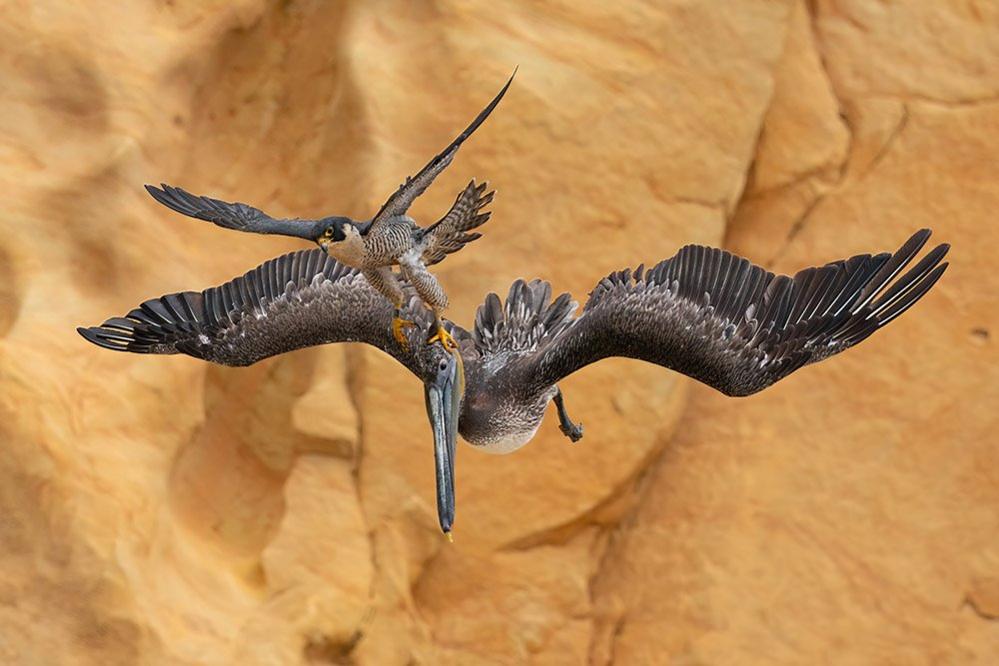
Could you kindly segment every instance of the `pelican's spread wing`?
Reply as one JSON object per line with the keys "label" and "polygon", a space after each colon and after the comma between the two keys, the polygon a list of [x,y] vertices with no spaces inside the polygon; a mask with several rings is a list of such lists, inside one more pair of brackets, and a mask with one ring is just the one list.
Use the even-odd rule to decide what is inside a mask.
{"label": "pelican's spread wing", "polygon": [[931,234],[928,229],[917,232],[894,254],[863,255],[804,270],[792,277],[776,275],[722,250],[690,245],[649,270],[623,271],[606,276],[593,291],[581,316],[529,359],[523,372],[534,381],[553,383],[580,368],[601,358],[619,356],[641,359],[679,371],[731,396],[749,395],[770,385],[806,364],[819,361],[855,345],[896,318],[927,293],[948,266],[941,262],[950,246],[943,244],[934,249],[899,279],[895,279],[921,249]]}
{"label": "pelican's spread wing", "polygon": [[208,221],[225,228],[248,232],[292,236],[315,241],[318,221],[299,219],[283,219],[273,218],[257,208],[241,203],[230,203],[208,197],[194,195],[180,188],[162,184],[160,188],[149,185],[144,186],[148,193],[158,202],[177,212],[194,218]]}
{"label": "pelican's spread wing", "polygon": [[432,265],[442,261],[448,254],[458,251],[465,245],[481,237],[480,233],[470,231],[484,224],[490,218],[491,212],[480,211],[494,199],[494,191],[486,192],[487,183],[477,185],[473,179],[458,196],[451,208],[445,216],[425,230],[428,241],[422,256],[425,265]]}
{"label": "pelican's spread wing", "polygon": [[443,172],[452,161],[462,143],[482,124],[503,97],[510,85],[517,70],[514,73],[500,91],[461,134],[441,152],[432,159],[414,177],[408,177],[405,181],[388,199],[372,219],[372,224],[375,225],[399,215],[404,215],[415,199],[425,191],[439,174]]}
{"label": "pelican's spread wing", "polygon": [[[320,249],[287,254],[267,262],[230,282],[198,292],[181,292],[146,301],[123,317],[112,318],[100,326],[78,329],[81,335],[92,343],[111,350],[163,354],[182,353],[224,365],[244,366],[274,355],[313,345],[352,341],[368,343],[392,355],[412,370],[416,359],[398,345],[389,330],[394,307],[370,285],[360,273],[336,262]],[[414,296],[407,307],[406,317],[420,321],[428,317]]]}

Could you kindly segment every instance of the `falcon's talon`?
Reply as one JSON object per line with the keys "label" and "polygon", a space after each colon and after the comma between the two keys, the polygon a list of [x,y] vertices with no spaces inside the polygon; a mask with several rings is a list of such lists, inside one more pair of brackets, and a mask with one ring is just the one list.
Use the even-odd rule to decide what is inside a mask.
{"label": "falcon's talon", "polygon": [[409,341],[404,331],[407,328],[411,328],[415,326],[414,322],[395,316],[392,321],[392,333],[395,340],[397,341],[404,351],[409,352]]}
{"label": "falcon's talon", "polygon": [[432,344],[435,342],[440,342],[445,349],[452,352],[458,348],[458,344],[454,338],[442,325],[438,325],[437,332],[432,337],[427,340],[427,345]]}

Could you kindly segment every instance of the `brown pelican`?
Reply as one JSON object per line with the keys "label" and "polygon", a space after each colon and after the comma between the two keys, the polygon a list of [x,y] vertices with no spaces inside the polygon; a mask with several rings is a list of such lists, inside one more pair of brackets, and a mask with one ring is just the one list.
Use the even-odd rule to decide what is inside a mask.
{"label": "brown pelican", "polygon": [[438,280],[427,269],[481,236],[470,232],[486,222],[491,214],[480,210],[492,201],[495,192],[486,192],[486,183],[477,185],[474,180],[460,193],[449,211],[437,222],[425,228],[419,226],[406,213],[412,204],[452,162],[460,146],[486,119],[503,97],[516,74],[516,69],[505,85],[462,133],[412,177],[408,177],[369,221],[355,221],[348,217],[334,216],[315,220],[274,218],[254,207],[191,194],[182,189],[163,184],[158,188],[146,184],[148,193],[160,203],[184,215],[208,221],[225,228],[248,232],[289,236],[313,241],[343,265],[361,269],[368,283],[395,305],[396,311],[392,324],[395,337],[404,346],[409,343],[401,329],[415,325],[400,315],[406,295],[390,267],[399,266],[403,277],[435,314],[436,327],[428,342],[439,341],[454,349],[455,343],[439,319],[448,304],[448,299]]}
{"label": "brown pelican", "polygon": [[[472,330],[446,322],[459,347],[451,352],[442,345],[402,345],[392,335],[393,308],[358,271],[338,263],[320,250],[301,251],[276,258],[223,285],[200,292],[181,292],[146,301],[123,317],[110,319],[100,326],[77,329],[87,340],[107,349],[139,353],[184,354],[226,365],[245,366],[270,356],[313,345],[349,341],[369,343],[394,357],[424,382],[426,406],[434,438],[440,528],[448,534],[454,522],[454,464],[456,433],[485,452],[508,453],[528,442],[537,431],[549,401],[554,401],[562,431],[575,441],[583,432],[567,415],[557,382],[579,369],[605,357],[620,356],[648,361],[684,373],[730,396],[746,396],[761,390],[805,365],[825,359],[856,344],[896,318],[927,293],[946,268],[947,244],[936,247],[900,278],[895,279],[926,243],[931,231],[921,229],[894,253],[864,254],[801,271],[793,277],[774,274],[726,251],[690,245],[648,270],[621,270],[597,283],[579,317],[568,293],[552,299],[549,283],[514,281],[504,302],[492,293],[478,309]],[[424,338],[435,323],[407,285],[409,297],[402,308],[417,325],[406,334]]]}

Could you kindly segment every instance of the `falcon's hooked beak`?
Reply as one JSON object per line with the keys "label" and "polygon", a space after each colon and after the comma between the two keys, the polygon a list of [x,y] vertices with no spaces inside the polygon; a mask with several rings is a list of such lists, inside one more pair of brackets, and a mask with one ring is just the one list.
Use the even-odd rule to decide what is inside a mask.
{"label": "falcon's hooked beak", "polygon": [[443,532],[449,538],[455,515],[454,482],[454,466],[455,448],[461,404],[464,388],[464,376],[463,365],[459,350],[454,350],[440,360],[433,379],[425,384],[425,396],[427,412],[433,430],[437,491],[437,504],[439,523]]}
{"label": "falcon's hooked beak", "polygon": [[329,225],[315,241],[317,244],[324,252],[328,252],[329,247],[333,239],[333,227]]}

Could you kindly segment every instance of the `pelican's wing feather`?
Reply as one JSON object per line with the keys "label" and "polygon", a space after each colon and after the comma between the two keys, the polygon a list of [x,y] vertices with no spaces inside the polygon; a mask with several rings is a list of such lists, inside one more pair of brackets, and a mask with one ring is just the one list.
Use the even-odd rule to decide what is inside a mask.
{"label": "pelican's wing feather", "polygon": [[[337,342],[364,342],[387,352],[413,371],[417,360],[394,340],[390,330],[394,307],[370,285],[359,272],[336,262],[320,249],[293,252],[271,260],[225,284],[198,292],[180,292],[147,301],[124,316],[112,318],[100,326],[77,329],[85,339],[106,349],[139,353],[170,354],[181,353],[224,365],[246,366],[265,358],[304,347]],[[422,325],[409,331],[428,329],[431,323],[409,286],[405,287],[409,298],[404,316]],[[410,349],[415,348],[419,334],[413,332]]]}
{"label": "pelican's wing feather", "polygon": [[595,287],[581,315],[534,354],[519,361],[519,371],[531,381],[551,384],[598,359],[615,356],[637,358],[676,370],[731,396],[744,396],[760,391],[805,365],[817,362],[855,345],[895,319],[922,298],[946,270],[947,263],[941,263],[950,246],[938,245],[904,275],[897,277],[929,239],[930,230],[920,230],[894,253],[864,254],[801,271],[793,277],[774,274],[728,252],[701,246],[688,246],[651,269],[624,270],[607,276]]}

